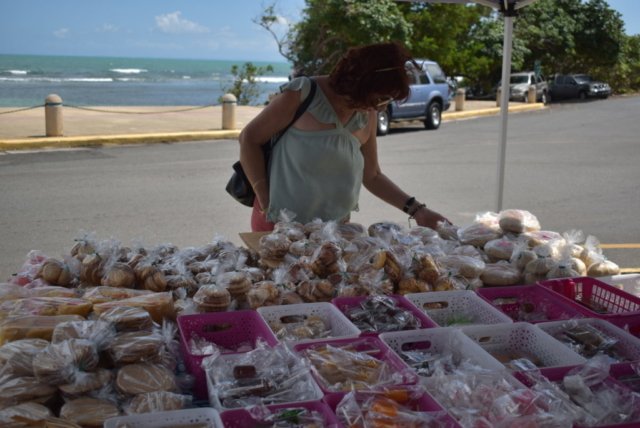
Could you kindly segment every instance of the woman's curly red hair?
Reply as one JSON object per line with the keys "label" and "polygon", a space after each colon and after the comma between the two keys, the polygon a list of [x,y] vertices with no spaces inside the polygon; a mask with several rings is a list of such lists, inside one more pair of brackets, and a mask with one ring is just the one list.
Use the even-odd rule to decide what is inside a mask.
{"label": "woman's curly red hair", "polygon": [[375,107],[381,98],[406,99],[409,93],[409,80],[405,66],[407,62],[415,62],[406,48],[397,42],[388,42],[367,45],[351,48],[343,55],[329,75],[329,83],[336,93],[348,97],[353,107],[366,108]]}

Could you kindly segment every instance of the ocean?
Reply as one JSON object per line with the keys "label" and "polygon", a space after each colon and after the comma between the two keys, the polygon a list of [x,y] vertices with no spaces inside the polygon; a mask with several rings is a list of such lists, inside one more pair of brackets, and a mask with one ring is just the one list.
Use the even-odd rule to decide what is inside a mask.
{"label": "ocean", "polygon": [[104,57],[82,57],[15,55],[0,55],[0,107],[27,107],[43,105],[48,94],[58,94],[62,99],[64,104],[80,106],[199,106],[219,104],[219,99],[232,84],[231,68],[234,64],[242,67],[244,63],[251,62],[256,66],[265,67],[270,64],[275,70],[258,78],[258,87],[260,94],[251,104],[256,105],[263,104],[271,93],[277,92],[279,86],[287,81],[291,68],[287,62],[274,63],[249,61],[167,59]]}

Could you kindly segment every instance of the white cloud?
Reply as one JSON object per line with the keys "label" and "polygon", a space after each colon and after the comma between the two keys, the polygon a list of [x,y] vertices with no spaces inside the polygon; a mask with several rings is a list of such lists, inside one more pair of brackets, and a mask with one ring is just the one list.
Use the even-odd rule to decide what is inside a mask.
{"label": "white cloud", "polygon": [[161,15],[155,17],[156,26],[161,32],[174,34],[187,33],[208,33],[210,30],[206,27],[189,20],[182,18],[180,10],[175,12]]}
{"label": "white cloud", "polygon": [[278,15],[278,16],[274,17],[276,18],[276,23],[282,25],[288,26],[290,23],[288,19],[286,17]]}
{"label": "white cloud", "polygon": [[59,29],[54,31],[53,33],[55,37],[60,38],[60,39],[65,38],[69,35],[70,31],[68,28],[61,28]]}
{"label": "white cloud", "polygon": [[114,33],[118,31],[118,27],[114,25],[110,24],[104,24],[98,28],[97,29],[96,31],[98,32],[105,33]]}

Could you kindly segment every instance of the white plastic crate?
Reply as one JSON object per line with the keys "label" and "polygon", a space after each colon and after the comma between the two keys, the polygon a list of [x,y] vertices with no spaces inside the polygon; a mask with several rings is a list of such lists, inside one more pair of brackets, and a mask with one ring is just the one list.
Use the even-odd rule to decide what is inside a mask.
{"label": "white plastic crate", "polygon": [[127,416],[122,416],[111,418],[105,421],[104,428],[119,428],[123,427],[132,428],[170,428],[178,426],[189,426],[193,425],[204,426],[208,428],[225,428],[217,410],[208,407],[139,414]]}
{"label": "white plastic crate", "polygon": [[[271,328],[272,324],[279,321],[282,317],[293,316],[301,316],[306,317],[315,316],[320,318],[330,330],[330,336],[322,338],[294,340],[290,342],[295,343],[303,343],[336,338],[343,338],[358,337],[361,332],[335,305],[327,302],[320,302],[318,303],[310,303],[261,307],[256,310],[259,314]],[[277,333],[272,329],[274,335]]]}
{"label": "white plastic crate", "polygon": [[570,349],[541,329],[533,324],[519,322],[511,324],[498,324],[479,326],[468,326],[461,329],[464,333],[498,360],[497,354],[504,354],[525,355],[538,360],[538,368],[548,368],[584,364],[587,360]]}
{"label": "white plastic crate", "polygon": [[604,320],[593,318],[582,318],[584,319],[566,320],[538,323],[538,327],[554,337],[566,329],[567,323],[575,323],[578,325],[588,325],[602,332],[607,336],[617,339],[616,351],[629,362],[636,361],[640,361],[640,338],[635,337],[628,332]]}
{"label": "white plastic crate", "polygon": [[413,349],[424,351],[434,354],[444,354],[451,353],[456,364],[466,360],[485,369],[495,371],[502,371],[506,368],[482,348],[458,329],[449,327],[382,333],[379,337],[385,343],[395,352],[400,356],[402,351]]}
{"label": "white plastic crate", "polygon": [[[301,381],[308,385],[309,396],[297,401],[292,401],[287,403],[306,402],[321,400],[325,394],[323,392],[315,381],[310,371],[302,377]],[[210,405],[221,412],[227,410],[238,408],[239,407],[227,407],[223,406],[215,390],[215,384],[209,371],[205,371],[209,401]],[[224,363],[233,364],[240,362],[247,365],[247,361],[244,361],[246,354],[226,354],[219,357]],[[268,401],[263,404],[283,404],[280,402],[270,402]]]}
{"label": "white plastic crate", "polygon": [[596,278],[617,288],[625,291],[637,297],[640,297],[640,274],[618,274],[620,275],[615,275],[600,277]]}
{"label": "white plastic crate", "polygon": [[[462,319],[473,325],[480,324],[489,324],[510,323],[514,322],[510,317],[491,305],[471,290],[454,290],[452,291],[428,292],[408,294],[404,296],[418,308],[423,311],[441,327],[447,327]],[[431,308],[428,306],[436,306],[437,304],[441,308]]]}

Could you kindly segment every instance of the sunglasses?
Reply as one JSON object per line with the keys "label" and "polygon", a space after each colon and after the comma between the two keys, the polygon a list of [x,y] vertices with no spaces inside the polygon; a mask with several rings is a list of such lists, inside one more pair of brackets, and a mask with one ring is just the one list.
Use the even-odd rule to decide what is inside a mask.
{"label": "sunglasses", "polygon": [[395,98],[392,97],[381,97],[376,100],[375,108],[378,109],[385,107]]}

